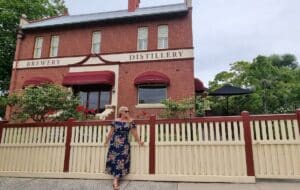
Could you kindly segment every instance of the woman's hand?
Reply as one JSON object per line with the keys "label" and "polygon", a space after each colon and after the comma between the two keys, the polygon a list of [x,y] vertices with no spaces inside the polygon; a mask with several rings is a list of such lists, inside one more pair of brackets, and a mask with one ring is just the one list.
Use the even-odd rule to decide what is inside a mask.
{"label": "woman's hand", "polygon": [[106,137],[104,142],[104,146],[107,146],[109,143],[110,137],[109,136],[111,135],[107,136]]}
{"label": "woman's hand", "polygon": [[105,148],[108,144],[108,142],[106,140],[104,143]]}
{"label": "woman's hand", "polygon": [[138,142],[139,146],[144,146],[144,142],[142,141],[140,141]]}
{"label": "woman's hand", "polygon": [[110,131],[106,137],[104,142],[104,146],[107,146],[111,138],[115,128],[113,127],[111,127]]}

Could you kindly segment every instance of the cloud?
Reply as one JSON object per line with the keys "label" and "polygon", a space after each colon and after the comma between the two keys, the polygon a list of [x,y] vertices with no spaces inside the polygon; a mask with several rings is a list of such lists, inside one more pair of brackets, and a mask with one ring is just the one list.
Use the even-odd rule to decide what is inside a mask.
{"label": "cloud", "polygon": [[241,60],[246,60],[250,61],[258,55],[261,54],[265,55],[291,53],[300,58],[300,25],[297,24],[300,14],[297,10],[300,5],[300,1],[294,0],[242,0],[204,0],[200,1],[194,1],[194,20],[194,39],[196,51],[196,61],[195,74],[207,84],[209,80],[213,80],[214,77],[218,72],[229,69],[229,64]]}

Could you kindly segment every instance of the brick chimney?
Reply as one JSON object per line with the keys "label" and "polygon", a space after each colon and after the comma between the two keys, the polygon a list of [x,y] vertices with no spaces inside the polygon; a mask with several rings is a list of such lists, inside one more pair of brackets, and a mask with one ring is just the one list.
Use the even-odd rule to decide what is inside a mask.
{"label": "brick chimney", "polygon": [[192,0],[185,0],[185,3],[188,8],[192,8]]}
{"label": "brick chimney", "polygon": [[140,0],[128,0],[128,12],[134,12],[138,7],[139,9]]}
{"label": "brick chimney", "polygon": [[65,16],[69,16],[69,12],[67,7],[66,9],[65,7],[63,15]]}

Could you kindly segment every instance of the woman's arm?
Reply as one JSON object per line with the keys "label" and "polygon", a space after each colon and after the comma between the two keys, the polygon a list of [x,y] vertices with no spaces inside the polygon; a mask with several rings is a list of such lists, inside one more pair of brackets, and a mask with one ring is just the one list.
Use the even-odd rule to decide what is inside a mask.
{"label": "woman's arm", "polygon": [[144,142],[140,141],[142,140],[140,139],[138,134],[137,131],[136,127],[133,127],[131,130],[131,132],[135,139],[141,147],[142,146],[144,145]]}
{"label": "woman's arm", "polygon": [[115,127],[111,127],[111,128],[107,136],[106,137],[105,141],[104,142],[104,146],[106,146],[110,140],[114,131]]}

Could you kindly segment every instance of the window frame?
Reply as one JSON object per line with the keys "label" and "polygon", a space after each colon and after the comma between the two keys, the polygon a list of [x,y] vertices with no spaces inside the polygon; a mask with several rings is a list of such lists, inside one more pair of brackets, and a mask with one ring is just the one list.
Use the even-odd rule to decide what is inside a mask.
{"label": "window frame", "polygon": [[102,93],[100,92],[109,92],[109,104],[113,103],[112,102],[112,88],[106,87],[105,86],[103,90],[101,87],[97,88],[89,88],[90,85],[78,85],[80,86],[75,86],[75,89],[73,86],[73,89],[75,93],[76,96],[80,98],[79,95],[80,92],[84,92],[87,93],[86,104],[87,105],[81,105],[88,109],[89,109],[90,103],[89,104],[90,97],[90,93],[93,92],[98,92],[97,103],[97,109],[95,109],[99,111],[95,113],[101,113],[100,111],[101,95]]}
{"label": "window frame", "polygon": [[[98,31],[94,31],[92,32],[91,47],[91,53],[94,54],[100,54],[101,52],[102,36],[102,31],[100,30],[96,30]],[[99,34],[99,42],[95,42],[94,40],[95,40],[94,36],[95,38],[95,34]],[[98,46],[99,44],[99,51],[97,52],[94,51],[97,44]]]}
{"label": "window frame", "polygon": [[[60,39],[59,35],[52,35],[51,37],[50,46],[50,50],[49,57],[58,57],[59,45]],[[58,45],[54,46],[53,39],[54,38],[56,37],[57,39],[57,44]],[[53,48],[56,48],[55,55],[53,53]]]}
{"label": "window frame", "polygon": [[[166,24],[162,24],[164,25],[158,25],[157,30],[157,49],[168,49],[169,47],[169,26]],[[166,37],[159,32],[164,29],[165,27],[167,30],[166,34],[168,35]],[[163,47],[160,47],[161,41],[162,40],[166,40],[166,44],[165,42]]]}
{"label": "window frame", "polygon": [[150,86],[151,87],[163,87],[165,90],[165,99],[167,99],[168,95],[168,86],[164,84],[140,84],[142,85],[138,85],[137,90],[137,101],[138,105],[141,105],[146,104],[144,105],[153,104],[161,104],[161,102],[157,103],[140,103],[140,87]]}
{"label": "window frame", "polygon": [[[148,50],[149,42],[149,27],[147,26],[140,26],[142,27],[138,27],[137,36],[137,51],[144,51]],[[146,43],[144,44],[146,44],[145,47],[141,48],[140,45],[140,40],[145,40]],[[145,38],[141,38],[144,36],[139,32],[141,31],[144,30],[147,32],[145,36],[147,37]]]}
{"label": "window frame", "polygon": [[[33,56],[34,59],[38,59],[42,57],[42,52],[43,48],[44,38],[43,36],[37,36],[36,38],[35,36],[35,41],[34,45]],[[40,46],[42,47],[38,47],[39,45],[38,40],[40,39],[41,41],[41,42]],[[39,55],[37,55],[37,50],[41,51],[39,53]]]}

